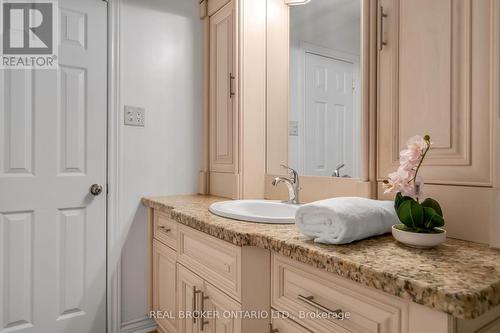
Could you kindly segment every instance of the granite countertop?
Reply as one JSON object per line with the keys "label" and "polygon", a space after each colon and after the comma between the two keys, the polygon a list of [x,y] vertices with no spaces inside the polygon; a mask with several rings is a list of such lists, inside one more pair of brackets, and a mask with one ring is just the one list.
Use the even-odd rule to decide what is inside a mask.
{"label": "granite countertop", "polygon": [[328,245],[316,244],[299,232],[295,225],[276,225],[241,222],[216,216],[207,211],[210,204],[227,199],[212,196],[191,195],[167,197],[143,198],[143,204],[148,207],[171,213],[172,218],[181,223],[238,246],[255,246],[270,250],[296,260],[341,276],[345,278],[382,291],[435,309],[463,319],[474,319],[500,303],[500,250],[491,249],[486,245],[471,242],[449,239],[437,248],[428,250],[413,249],[397,243],[390,235],[376,237],[345,245]]}

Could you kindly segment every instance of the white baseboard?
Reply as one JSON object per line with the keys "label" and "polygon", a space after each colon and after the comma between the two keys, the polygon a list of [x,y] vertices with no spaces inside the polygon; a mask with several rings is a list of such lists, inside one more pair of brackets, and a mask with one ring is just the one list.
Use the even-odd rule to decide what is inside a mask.
{"label": "white baseboard", "polygon": [[143,317],[145,318],[141,318],[129,321],[122,323],[120,332],[123,333],[147,333],[155,331],[157,327],[156,323],[151,318]]}

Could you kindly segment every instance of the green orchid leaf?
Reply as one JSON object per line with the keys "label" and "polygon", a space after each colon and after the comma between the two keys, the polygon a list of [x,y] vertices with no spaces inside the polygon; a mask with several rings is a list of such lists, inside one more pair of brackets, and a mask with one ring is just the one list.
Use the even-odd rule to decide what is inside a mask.
{"label": "green orchid leaf", "polygon": [[401,195],[401,192],[397,192],[399,193],[396,195],[395,203],[395,207],[396,211],[398,210],[402,203],[408,200],[413,200],[414,202],[414,199],[410,197]]}
{"label": "green orchid leaf", "polygon": [[403,196],[402,196],[401,192],[398,192],[395,197],[394,203],[394,207],[396,210],[397,212],[397,208],[398,209],[401,202],[401,200]]}
{"label": "green orchid leaf", "polygon": [[397,214],[401,222],[410,228],[418,228],[423,227],[424,216],[423,207],[417,202],[410,198],[412,200],[406,200],[402,202],[397,211]]}
{"label": "green orchid leaf", "polygon": [[434,209],[434,210],[439,216],[443,217],[442,209],[437,201],[431,198],[427,198],[422,202],[422,206]]}
{"label": "green orchid leaf", "polygon": [[424,212],[425,228],[430,229],[432,229],[436,227],[440,227],[444,226],[445,223],[443,217],[434,209],[430,207],[423,207]]}

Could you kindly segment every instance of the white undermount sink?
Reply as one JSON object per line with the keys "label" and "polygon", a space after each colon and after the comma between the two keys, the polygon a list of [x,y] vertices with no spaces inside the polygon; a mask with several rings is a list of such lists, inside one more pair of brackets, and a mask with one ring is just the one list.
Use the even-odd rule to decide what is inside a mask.
{"label": "white undermount sink", "polygon": [[209,211],[214,214],[220,216],[237,220],[261,223],[284,224],[291,224],[295,223],[295,213],[299,206],[299,205],[284,203],[286,202],[267,200],[233,200],[214,203],[209,207]]}

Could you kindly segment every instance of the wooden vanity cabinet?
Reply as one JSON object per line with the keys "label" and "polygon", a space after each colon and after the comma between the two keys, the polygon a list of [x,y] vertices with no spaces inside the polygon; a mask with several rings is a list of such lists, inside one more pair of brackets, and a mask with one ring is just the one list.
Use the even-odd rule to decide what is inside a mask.
{"label": "wooden vanity cabinet", "polygon": [[[499,332],[500,328],[500,306],[473,320],[457,319],[445,313],[363,285],[270,251],[250,246],[237,246],[177,222],[166,212],[150,208],[151,291],[151,311],[157,312],[156,322],[160,333],[268,333],[305,333],[309,332],[322,333],[340,332],[367,333],[419,333],[423,332],[448,333]],[[250,310],[269,314],[258,319],[244,317]],[[332,316],[324,317],[327,312],[342,311],[344,320]],[[205,320],[189,316],[198,311],[206,311]],[[174,224],[176,228],[162,228],[162,226]]]}
{"label": "wooden vanity cabinet", "polygon": [[[241,311],[252,310],[269,312],[270,276],[270,255],[269,251],[253,247],[239,247],[180,224],[171,219],[169,213],[150,209],[151,243],[151,310],[155,313],[159,333],[223,332],[230,333],[245,333],[266,332],[269,328],[269,318],[263,318],[259,320],[242,318]],[[193,314],[205,311],[209,315],[205,318],[193,318]],[[163,226],[174,224],[176,226],[168,229]],[[219,316],[212,316],[215,312]]]}

